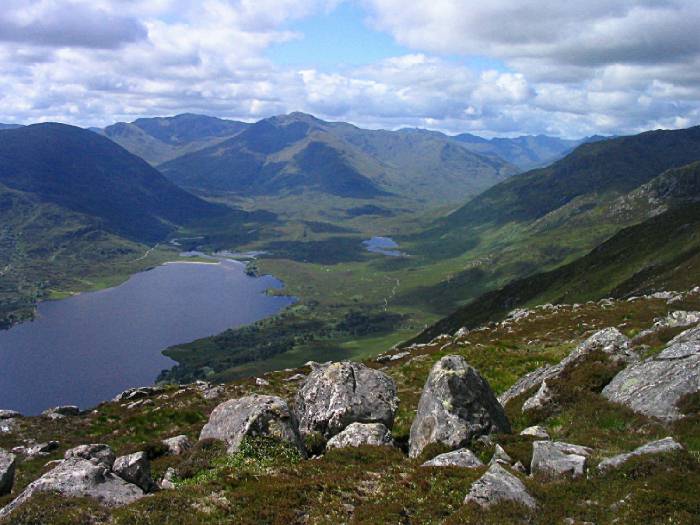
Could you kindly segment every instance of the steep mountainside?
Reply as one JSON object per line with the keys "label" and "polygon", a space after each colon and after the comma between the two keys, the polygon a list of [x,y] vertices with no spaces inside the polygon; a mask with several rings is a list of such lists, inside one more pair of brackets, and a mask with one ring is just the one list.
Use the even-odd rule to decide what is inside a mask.
{"label": "steep mountainside", "polygon": [[238,134],[249,125],[245,123],[201,115],[187,114],[183,114],[172,117],[142,118],[130,123],[117,123],[100,130],[95,131],[109,138],[129,151],[155,165],[194,151],[205,148]]}
{"label": "steep mountainside", "polygon": [[225,214],[227,208],[208,203],[178,188],[145,162],[107,139],[85,130],[61,124],[39,124],[0,132],[0,182],[9,188],[34,195],[42,201],[54,204],[75,212],[92,216],[101,220],[105,230],[136,240],[152,242],[161,239],[177,227],[193,220]]}
{"label": "steep mountainside", "polygon": [[501,158],[523,170],[528,170],[545,166],[562,158],[582,143],[593,142],[604,139],[603,137],[590,137],[578,140],[570,140],[542,135],[530,136],[524,136],[513,138],[497,138],[487,139],[466,133],[455,136],[454,139],[465,145],[469,150],[485,155],[494,155]]}
{"label": "steep mountainside", "polygon": [[395,132],[363,130],[349,124],[324,122],[309,115],[294,113],[289,115],[266,119],[251,126],[235,137],[212,147],[177,158],[160,166],[165,175],[183,187],[206,191],[231,192],[241,195],[280,195],[314,191],[340,197],[369,199],[377,196],[391,194],[416,201],[435,203],[454,202],[477,193],[514,173],[516,169],[501,160],[476,155],[443,134],[424,132]]}

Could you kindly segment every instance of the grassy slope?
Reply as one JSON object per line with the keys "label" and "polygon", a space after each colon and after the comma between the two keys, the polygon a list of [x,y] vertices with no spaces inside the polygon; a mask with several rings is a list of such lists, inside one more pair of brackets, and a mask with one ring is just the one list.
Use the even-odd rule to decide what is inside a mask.
{"label": "grassy slope", "polygon": [[[220,401],[254,392],[279,395],[291,401],[300,383],[285,380],[306,368],[268,374],[269,386],[258,387],[252,378],[225,385],[225,394],[217,401],[206,401],[195,387],[167,390],[152,402],[130,409],[111,402],[76,418],[50,422],[39,418],[24,418],[15,433],[0,435],[0,446],[10,448],[28,436],[41,441],[58,438],[62,446],[49,457],[19,463],[16,492],[46,469],[45,461],[61,457],[65,449],[82,443],[106,442],[120,454],[146,449],[151,451],[156,478],[172,465],[183,479],[178,490],[164,491],[124,508],[109,511],[90,501],[38,496],[18,511],[8,523],[162,523],[185,524],[214,523],[458,523],[491,524],[514,523],[525,515],[531,524],[558,525],[567,517],[602,524],[695,524],[700,517],[700,439],[700,411],[697,398],[685,400],[686,419],[667,426],[606,402],[598,393],[614,371],[604,360],[593,360],[559,386],[575,395],[559,397],[559,410],[523,418],[519,409],[522,399],[516,399],[506,407],[515,433],[495,437],[510,455],[528,465],[532,439],[516,435],[525,425],[544,424],[554,439],[594,447],[591,469],[604,457],[629,450],[654,439],[671,435],[685,445],[687,452],[666,456],[653,456],[629,462],[620,471],[570,482],[548,483],[525,477],[521,478],[541,505],[538,513],[528,514],[521,508],[504,503],[487,512],[461,504],[471,484],[485,469],[420,468],[425,457],[410,461],[402,450],[364,448],[334,451],[317,460],[301,460],[285,448],[256,440],[235,456],[226,456],[221,447],[200,445],[182,458],[159,456],[158,440],[182,433],[196,439],[209,411]],[[490,327],[445,345],[443,340],[414,350],[412,356],[382,366],[396,380],[401,403],[393,433],[401,448],[405,446],[420,392],[432,364],[444,354],[461,354],[485,376],[496,392],[502,392],[523,374],[546,363],[556,362],[594,330],[615,325],[631,337],[673,309],[700,310],[700,297],[695,296],[671,307],[661,300],[618,301],[607,307],[595,304],[545,311],[507,326]],[[653,348],[659,347],[679,330],[643,341]],[[493,449],[474,445],[475,452],[488,461]],[[0,506],[8,502],[10,496],[0,498]]]}

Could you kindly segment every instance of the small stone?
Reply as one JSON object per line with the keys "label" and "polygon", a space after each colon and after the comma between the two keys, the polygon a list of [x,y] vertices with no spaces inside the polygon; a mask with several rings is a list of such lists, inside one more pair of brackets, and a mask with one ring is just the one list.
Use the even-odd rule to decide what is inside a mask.
{"label": "small stone", "polygon": [[365,445],[376,446],[393,446],[393,441],[390,431],[382,423],[358,423],[356,422],[349,425],[341,432],[330,439],[327,444],[327,449],[338,448],[356,447]]}
{"label": "small stone", "polygon": [[509,472],[497,463],[493,463],[483,476],[473,483],[464,501],[465,504],[472,502],[482,507],[488,507],[503,501],[512,501],[533,509],[537,508],[537,504],[533,497],[528,493],[526,487],[519,478]]}
{"label": "small stone", "polygon": [[666,438],[648,443],[628,453],[624,453],[601,461],[597,467],[599,471],[604,472],[618,468],[627,461],[632,458],[644,455],[665,453],[684,449],[683,446],[671,437]]}
{"label": "small stone", "polygon": [[421,467],[451,467],[474,468],[478,468],[484,466],[483,462],[470,450],[466,448],[463,448],[458,450],[438,455],[434,458],[422,464]]}
{"label": "small stone", "polygon": [[489,465],[496,463],[500,463],[500,464],[509,466],[513,461],[511,457],[507,453],[499,444],[496,444],[494,453],[491,460],[490,459]]}
{"label": "small stone", "polygon": [[522,412],[526,412],[530,411],[543,409],[553,401],[553,393],[544,380],[536,394],[527,400],[525,402],[522,407]]}
{"label": "small stone", "polygon": [[520,432],[520,436],[528,436],[537,438],[543,440],[547,440],[551,439],[545,427],[539,426],[532,426],[527,428]]}
{"label": "small stone", "polygon": [[262,378],[258,377],[255,381],[256,386],[268,386],[270,385],[269,381],[266,380]]}
{"label": "small stone", "polygon": [[293,382],[300,381],[306,378],[306,376],[305,375],[301,373],[297,373],[283,380],[289,382]]}
{"label": "small stone", "polygon": [[111,448],[105,444],[89,444],[87,445],[83,445],[67,450],[64,455],[64,459],[69,459],[73,457],[77,457],[91,461],[95,463],[104,465],[106,468],[111,469],[116,459],[116,456]]}
{"label": "small stone", "polygon": [[159,485],[160,489],[167,490],[172,490],[176,488],[174,481],[176,476],[176,472],[174,468],[169,467],[164,474],[158,485]]}
{"label": "small stone", "polygon": [[552,478],[571,477],[576,478],[584,475],[587,465],[587,459],[593,451],[590,448],[561,442],[543,441],[535,441],[533,444],[533,453],[530,470],[533,475],[541,475]]}
{"label": "small stone", "polygon": [[126,481],[134,484],[141,488],[144,492],[148,492],[153,489],[154,485],[151,475],[151,469],[149,460],[145,452],[138,452],[117,458],[112,469],[115,474]]}
{"label": "small stone", "polygon": [[180,455],[190,449],[192,445],[189,439],[186,435],[179,435],[163,440],[162,442],[168,449],[168,453],[175,456]]}

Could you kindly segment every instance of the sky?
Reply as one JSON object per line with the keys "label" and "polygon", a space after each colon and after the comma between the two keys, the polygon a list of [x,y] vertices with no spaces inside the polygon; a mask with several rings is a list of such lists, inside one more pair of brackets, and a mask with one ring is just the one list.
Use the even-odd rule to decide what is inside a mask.
{"label": "sky", "polygon": [[630,134],[649,129],[686,127],[700,124],[700,2],[694,0],[261,0],[3,0],[0,15],[0,123],[59,121],[82,126],[97,126],[144,117],[192,112],[248,121],[293,111],[304,111],[328,120],[348,121],[369,128],[423,127],[451,133],[469,132],[489,137],[540,134],[574,138],[595,134]]}

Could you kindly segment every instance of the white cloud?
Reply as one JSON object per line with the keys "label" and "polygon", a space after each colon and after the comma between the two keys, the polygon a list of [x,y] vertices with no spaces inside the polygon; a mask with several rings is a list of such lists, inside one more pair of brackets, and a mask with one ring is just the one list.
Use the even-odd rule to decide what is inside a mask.
{"label": "white cloud", "polygon": [[[596,133],[627,133],[658,126],[678,127],[700,123],[700,3],[693,0],[589,0],[584,2],[493,0],[481,3],[452,0],[354,0],[366,9],[372,26],[389,33],[410,52],[362,67],[317,70],[280,67],[265,57],[269,46],[301,37],[288,29],[289,22],[333,9],[341,0],[4,0],[0,20],[0,121],[61,120],[83,125],[105,125],[115,120],[192,111],[250,120],[293,110],[309,111],[325,118],[350,121],[372,127],[424,126],[455,132],[468,131],[486,134],[544,133],[572,136]],[[488,57],[491,61],[475,69],[471,56]]]}

